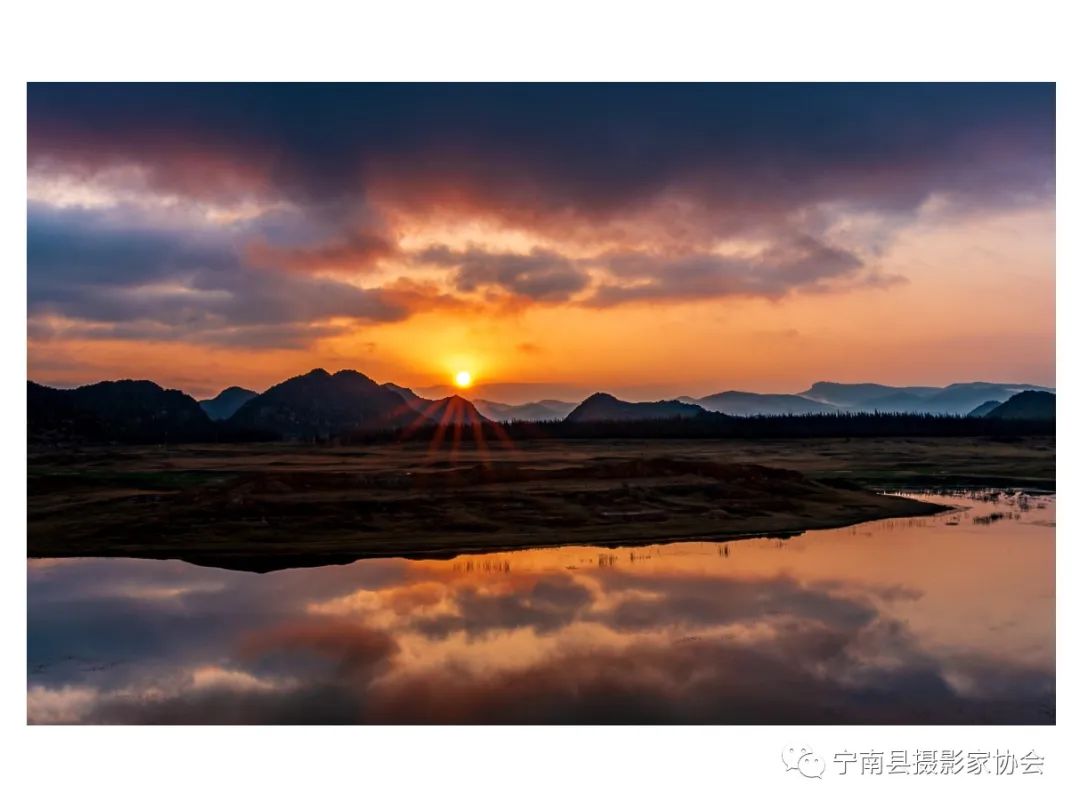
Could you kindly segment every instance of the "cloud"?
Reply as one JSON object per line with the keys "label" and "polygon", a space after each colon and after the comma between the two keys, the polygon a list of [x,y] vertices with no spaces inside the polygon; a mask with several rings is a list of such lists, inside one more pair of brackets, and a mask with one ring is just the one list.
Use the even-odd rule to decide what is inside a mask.
{"label": "cloud", "polygon": [[1055,697],[1052,646],[1049,663],[1004,649],[926,647],[889,608],[891,601],[920,598],[914,591],[842,581],[801,582],[783,575],[743,579],[730,574],[624,567],[536,570],[456,568],[460,561],[438,563],[385,560],[257,576],[166,561],[126,560],[34,561],[28,570],[28,717],[31,722],[315,723],[364,722],[918,723],[1046,722]]}
{"label": "cloud", "polygon": [[[1053,84],[855,84],[517,85],[31,84],[28,93],[28,286],[31,327],[39,335],[73,325],[87,334],[187,340],[225,345],[294,347],[362,323],[394,321],[431,309],[570,304],[598,307],[743,296],[765,298],[895,284],[903,280],[880,263],[892,236],[918,219],[1053,203],[1055,167],[1055,101]],[[513,248],[423,235],[432,221],[457,225],[481,222],[490,233],[510,230],[522,239]],[[367,287],[342,280],[363,274]]]}
{"label": "cloud", "polygon": [[521,221],[570,212],[576,217],[601,219],[636,209],[672,191],[714,211],[787,211],[827,201],[847,200],[882,210],[912,209],[934,192],[985,201],[1048,193],[1054,176],[1055,101],[1053,84],[998,84],[368,85],[275,85],[31,84],[28,95],[29,159],[31,172],[77,169],[89,175],[120,164],[144,166],[156,186],[191,196],[278,196],[302,203],[352,196],[358,189],[407,207],[439,206],[451,200]]}
{"label": "cloud", "polygon": [[78,209],[60,211],[32,206],[28,218],[28,308],[33,334],[39,338],[66,335],[79,338],[184,340],[219,345],[262,347],[299,346],[343,330],[345,325],[327,322],[381,322],[401,320],[426,302],[422,295],[394,289],[364,288],[334,279],[290,272],[270,264],[253,264],[242,248],[251,231],[173,229],[132,219],[120,222],[116,215]]}
{"label": "cloud", "polygon": [[482,636],[498,630],[507,630],[528,626],[538,634],[550,633],[571,623],[592,599],[587,588],[566,575],[555,575],[536,581],[527,588],[501,593],[489,593],[467,586],[456,589],[454,597],[457,612],[416,621],[412,624],[420,633],[440,639],[458,630],[470,637]]}
{"label": "cloud", "polygon": [[398,254],[397,245],[387,237],[378,233],[359,232],[349,233],[334,241],[314,246],[288,247],[277,246],[261,241],[247,247],[246,253],[248,261],[256,265],[278,267],[287,270],[312,273],[332,271],[350,273],[359,273],[371,271],[381,260]]}
{"label": "cloud", "polygon": [[471,293],[481,288],[493,287],[508,293],[535,301],[556,302],[565,301],[589,284],[589,275],[573,261],[553,251],[535,248],[527,254],[493,253],[474,247],[464,251],[453,251],[445,246],[434,246],[419,253],[416,258],[421,262],[453,269],[452,284],[460,292]]}
{"label": "cloud", "polygon": [[671,256],[641,253],[612,254],[598,259],[596,263],[606,270],[610,279],[600,285],[585,303],[591,306],[607,307],[633,301],[671,301],[738,296],[778,298],[796,291],[823,291],[841,281],[856,286],[868,284],[878,286],[882,277],[872,272],[867,272],[862,260],[852,252],[828,245],[807,236],[800,235],[748,256],[736,256],[696,253]]}
{"label": "cloud", "polygon": [[632,302],[660,302],[732,297],[779,298],[794,292],[823,292],[843,286],[883,286],[903,280],[896,276],[884,275],[867,266],[857,254],[803,234],[791,234],[774,241],[764,241],[750,254],[617,252],[590,258],[573,258],[549,249],[536,248],[525,254],[486,251],[476,246],[457,252],[441,244],[411,255],[412,262],[451,269],[451,283],[456,290],[466,294],[492,289],[529,302],[574,302],[593,307],[609,307]]}

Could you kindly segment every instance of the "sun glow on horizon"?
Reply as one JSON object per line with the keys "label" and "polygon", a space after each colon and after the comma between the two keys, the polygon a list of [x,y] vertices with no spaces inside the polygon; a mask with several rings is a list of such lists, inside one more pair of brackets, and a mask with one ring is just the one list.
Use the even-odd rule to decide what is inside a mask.
{"label": "sun glow on horizon", "polygon": [[466,370],[459,370],[454,377],[454,382],[457,387],[462,388],[468,388],[472,382],[472,374]]}

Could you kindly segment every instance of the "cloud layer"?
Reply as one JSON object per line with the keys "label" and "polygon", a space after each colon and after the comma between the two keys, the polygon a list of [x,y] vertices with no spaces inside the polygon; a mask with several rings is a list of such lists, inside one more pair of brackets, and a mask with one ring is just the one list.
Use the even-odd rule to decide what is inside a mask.
{"label": "cloud layer", "polygon": [[[987,614],[961,631],[948,621],[918,622],[948,595],[948,586],[930,577],[936,593],[926,593],[889,566],[862,568],[856,578],[820,579],[822,558],[807,544],[795,556],[816,558],[800,575],[779,549],[746,566],[742,542],[713,549],[694,544],[638,552],[606,555],[592,548],[467,557],[446,561],[369,560],[351,565],[252,576],[169,561],[71,560],[34,562],[29,573],[30,722],[171,723],[576,723],[615,722],[706,723],[819,722],[895,723],[1048,722],[1055,699],[1052,623],[1041,609],[1026,616],[1027,625],[1003,631],[998,623],[1024,591],[999,590]],[[1000,586],[1012,576],[990,566],[986,572]],[[934,540],[925,526],[906,530]]]}
{"label": "cloud layer", "polygon": [[146,338],[282,348],[436,308],[502,305],[602,307],[740,297],[771,298],[895,284],[900,278],[877,261],[893,233],[916,216],[1027,206],[1053,199],[1054,95],[1053,85],[36,85],[29,87],[29,300],[32,335]]}

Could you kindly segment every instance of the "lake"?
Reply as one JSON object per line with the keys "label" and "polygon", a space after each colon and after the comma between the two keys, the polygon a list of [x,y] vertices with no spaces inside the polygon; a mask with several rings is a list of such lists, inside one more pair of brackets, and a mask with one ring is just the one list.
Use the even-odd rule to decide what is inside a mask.
{"label": "lake", "polygon": [[195,566],[178,561],[102,558],[28,560],[28,719],[30,723],[1053,723],[1055,719],[1055,498],[1002,492],[969,492],[915,496],[956,507],[933,517],[879,521],[781,539],[670,543],[631,548],[569,547],[462,556],[447,560],[371,559],[344,565],[256,574]]}

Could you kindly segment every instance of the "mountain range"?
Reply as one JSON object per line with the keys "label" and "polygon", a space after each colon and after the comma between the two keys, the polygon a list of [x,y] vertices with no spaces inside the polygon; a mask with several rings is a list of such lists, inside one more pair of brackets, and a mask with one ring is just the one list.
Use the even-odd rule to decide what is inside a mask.
{"label": "mountain range", "polygon": [[1005,401],[1017,393],[1028,390],[1054,392],[1052,388],[1028,384],[977,382],[957,383],[942,387],[911,386],[897,387],[869,383],[849,384],[818,382],[797,396],[836,406],[849,411],[922,413],[945,415],[963,415],[990,400]]}
{"label": "mountain range", "polygon": [[563,401],[555,399],[547,399],[516,405],[512,405],[479,398],[472,401],[480,412],[490,420],[503,422],[524,421],[559,421],[563,419],[577,407],[577,403]]}
{"label": "mountain range", "polygon": [[838,406],[826,402],[813,400],[800,395],[778,394],[764,394],[736,391],[728,391],[699,398],[680,397],[679,401],[698,405],[706,410],[734,416],[767,416],[796,415],[838,412]]}
{"label": "mountain range", "polygon": [[72,389],[56,389],[28,381],[29,434],[36,437],[77,437],[102,441],[175,442],[279,438],[295,440],[327,439],[357,434],[436,427],[471,428],[492,421],[550,421],[585,422],[690,419],[710,411],[736,417],[888,412],[981,416],[1008,419],[1054,419],[1055,395],[1048,387],[993,383],[959,383],[942,387],[894,387],[875,384],[816,383],[801,394],[767,394],[727,391],[698,398],[644,402],[627,402],[607,393],[595,393],[578,404],[548,399],[514,406],[482,398],[472,402],[457,394],[433,399],[391,382],[381,384],[354,370],[331,372],[318,368],[258,392],[238,387],[227,388],[215,397],[198,402],[180,390],[165,389],[148,380],[107,381]]}
{"label": "mountain range", "polygon": [[215,440],[222,434],[197,402],[182,391],[163,388],[148,380],[120,380],[101,382],[72,389],[55,389],[28,381],[28,429],[31,436],[64,438],[75,437],[100,441],[143,442],[194,442]]}

